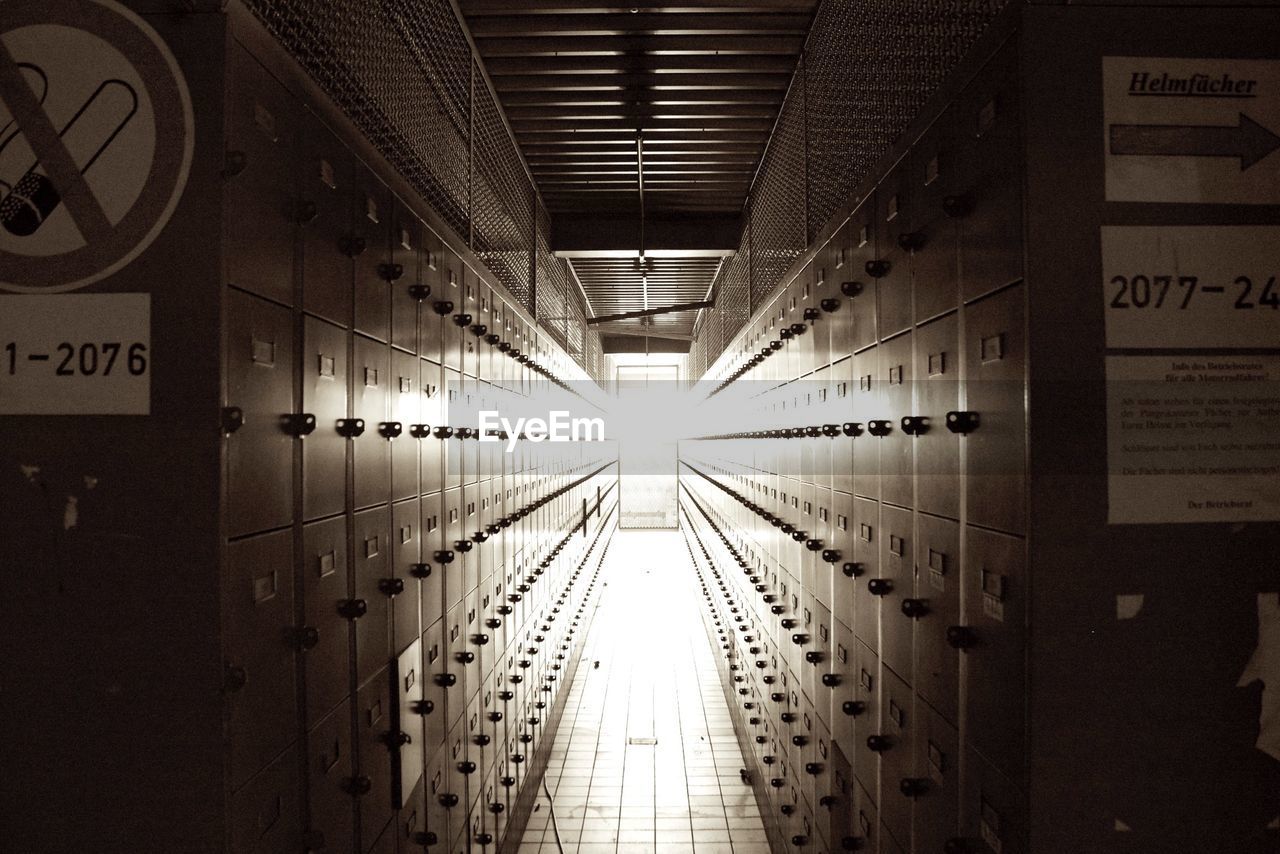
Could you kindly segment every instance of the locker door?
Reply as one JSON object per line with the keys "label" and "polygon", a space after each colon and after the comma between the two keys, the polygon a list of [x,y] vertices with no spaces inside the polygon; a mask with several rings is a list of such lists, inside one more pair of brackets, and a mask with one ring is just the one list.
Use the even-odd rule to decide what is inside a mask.
{"label": "locker door", "polygon": [[880,507],[879,502],[857,497],[854,501],[854,522],[855,528],[854,551],[854,562],[860,565],[861,572],[854,586],[854,609],[855,615],[852,627],[857,638],[868,645],[873,651],[879,649],[880,608],[879,597],[872,595],[868,586],[869,580],[881,578],[880,549],[879,543]]}
{"label": "locker door", "polygon": [[424,752],[428,762],[437,753],[444,743],[447,731],[447,701],[449,694],[448,678],[455,670],[450,667],[444,640],[444,622],[443,618],[428,626],[424,633],[422,643],[423,666],[426,680],[423,689],[424,709]]}
{"label": "locker door", "polygon": [[841,303],[839,289],[839,280],[834,277],[834,270],[829,263],[830,255],[828,248],[824,246],[813,261],[813,292],[811,300],[811,308],[818,310],[810,316],[815,318],[811,324],[810,334],[813,338],[814,361],[815,369],[827,366],[839,356],[833,354],[832,346],[836,330],[836,318]]}
{"label": "locker door", "polygon": [[291,748],[253,778],[231,798],[231,854],[275,854],[282,851],[296,851],[302,848],[302,835],[297,748]]}
{"label": "locker door", "polygon": [[907,613],[918,613],[918,602],[915,598],[915,557],[913,553],[913,515],[910,511],[883,504],[881,515],[881,560],[879,577],[868,581],[866,590],[881,600],[881,617],[882,659],[897,675],[910,682],[914,679],[912,668],[914,618]]}
{"label": "locker door", "polygon": [[421,423],[432,430],[431,434],[423,437],[419,442],[419,452],[421,464],[421,477],[420,488],[423,495],[440,492],[444,487],[443,461],[444,457],[444,441],[435,436],[434,429],[448,425],[444,415],[441,388],[442,368],[436,363],[423,360],[421,364],[420,387],[422,399],[420,403],[420,415]]}
{"label": "locker door", "polygon": [[227,388],[227,534],[233,537],[284,526],[292,521],[292,438],[283,428],[283,418],[293,412],[293,344],[292,321],[288,311],[248,295],[232,291],[228,293]]}
{"label": "locker door", "polygon": [[966,410],[977,413],[977,427],[965,437],[967,459],[965,485],[967,491],[969,522],[1012,533],[1025,532],[1026,493],[1025,474],[1025,344],[1023,287],[1019,285],[965,307]]}
{"label": "locker door", "polygon": [[911,843],[912,798],[902,789],[902,781],[914,778],[913,763],[916,749],[915,740],[916,727],[912,692],[907,683],[887,668],[882,670],[883,684],[881,735],[886,740],[881,748],[882,772],[880,803],[881,820],[902,849],[906,850]]}
{"label": "locker door", "polygon": [[387,501],[390,493],[389,470],[390,450],[388,440],[384,434],[388,416],[389,388],[391,375],[388,349],[385,345],[357,335],[354,340],[354,378],[352,390],[354,418],[363,422],[363,432],[353,439],[355,507],[360,508]]}
{"label": "locker door", "polygon": [[841,231],[843,254],[836,257],[841,294],[848,300],[850,338],[848,352],[855,352],[874,344],[878,339],[877,310],[877,279],[868,274],[867,263],[876,260],[876,200],[874,192],[862,201]]}
{"label": "locker door", "polygon": [[854,375],[854,359],[850,357],[837,362],[832,368],[832,421],[842,426],[841,435],[831,439],[832,469],[832,486],[835,491],[850,494],[854,492],[854,468],[855,438],[844,432],[844,425],[853,423],[856,416],[853,404],[856,379]]}
{"label": "locker door", "polygon": [[233,788],[240,788],[293,740],[296,734],[295,649],[289,640],[293,634],[293,554],[291,533],[287,530],[231,543],[227,548],[226,611],[227,640],[226,685],[230,709],[230,765]]}
{"label": "locker door", "polygon": [[947,841],[958,836],[960,797],[959,753],[960,747],[958,730],[931,709],[917,702],[916,719],[919,734],[916,741],[915,780],[911,785],[914,793],[913,818],[915,837],[913,851],[944,852]]}
{"label": "locker door", "polygon": [[441,549],[442,530],[442,498],[440,494],[424,495],[420,500],[421,508],[420,525],[422,569],[429,573],[421,582],[421,619],[424,626],[429,625],[443,616],[445,604],[445,593],[444,588],[447,566],[438,562],[435,553]]}
{"label": "locker door", "polygon": [[1024,540],[966,526],[962,613],[973,643],[965,652],[963,669],[966,686],[967,739],[1003,773],[1016,778],[1025,764],[1024,745],[1026,726],[1023,713],[1026,681],[1025,670],[1026,581]]}
{"label": "locker door", "polygon": [[469,425],[465,422],[464,399],[464,391],[461,374],[457,370],[445,367],[442,383],[442,397],[444,409],[442,421],[454,428],[454,437],[443,442],[445,489],[455,489],[463,484],[464,470],[463,441],[456,430]]}
{"label": "locker door", "polygon": [[959,519],[960,491],[959,436],[947,428],[947,413],[959,410],[958,316],[953,314],[918,328],[915,333],[917,380],[917,402],[912,415],[926,419],[922,432],[915,436],[916,509],[952,519]]}
{"label": "locker door", "polygon": [[419,608],[421,601],[417,566],[424,562],[421,553],[421,511],[418,498],[415,498],[392,505],[392,570],[387,588],[392,594],[393,653],[399,653],[420,637],[422,626]]}
{"label": "locker door", "polygon": [[925,605],[924,614],[915,620],[915,687],[920,694],[946,721],[958,723],[959,655],[948,640],[948,629],[960,625],[960,584],[959,565],[960,527],[954,521],[918,514],[917,519],[918,537],[916,551],[917,579],[917,596]]}
{"label": "locker door", "polygon": [[390,284],[391,344],[407,353],[418,354],[418,315],[420,303],[412,287],[420,283],[421,275],[419,268],[423,226],[418,217],[397,198],[392,206],[391,231],[391,251],[389,265],[382,270],[383,276]]}
{"label": "locker door", "polygon": [[443,319],[434,306],[437,301],[449,298],[441,293],[441,278],[444,267],[444,247],[440,238],[428,228],[424,226],[422,250],[420,256],[420,274],[419,283],[430,290],[421,302],[418,318],[419,326],[419,339],[418,352],[422,358],[437,364],[441,364],[442,354]]}
{"label": "locker door", "polygon": [[828,845],[827,851],[857,851],[860,846],[854,832],[855,796],[856,783],[854,780],[852,767],[843,750],[839,745],[833,745],[831,752],[830,791],[833,800],[828,815],[826,837]]}
{"label": "locker door", "polygon": [[395,768],[396,796],[395,801],[397,808],[410,807],[412,794],[420,784],[424,770],[424,720],[423,711],[425,671],[423,665],[421,640],[416,640],[397,658],[396,671],[397,722],[394,729],[402,735],[391,739],[397,746],[392,755]]}
{"label": "locker door", "polygon": [[345,700],[325,717],[309,732],[306,740],[308,752],[308,788],[310,824],[309,838],[315,842],[312,849],[325,852],[348,852],[352,848],[354,832],[354,802],[349,791],[353,770],[350,699]]}
{"label": "locker door", "polygon": [[444,267],[441,273],[439,293],[435,301],[441,304],[437,307],[443,313],[442,334],[442,347],[443,365],[458,372],[461,368],[461,346],[463,331],[454,321],[455,316],[464,313],[464,295],[462,289],[464,266],[459,258],[446,246],[443,250],[443,261]]}
{"label": "locker door", "polygon": [[367,792],[358,797],[361,850],[369,851],[392,819],[394,786],[391,752],[387,743],[395,728],[391,683],[391,669],[385,667],[359,689],[357,700],[357,755],[359,791],[364,791],[367,782]]}
{"label": "locker door", "polygon": [[959,256],[957,215],[961,212],[957,205],[958,157],[954,111],[948,111],[939,117],[909,153],[912,188],[914,232],[910,239],[915,321],[921,323],[953,309],[958,303],[959,281]]}
{"label": "locker door", "polygon": [[856,751],[853,757],[855,776],[869,792],[876,793],[881,765],[881,753],[878,743],[867,741],[873,736],[882,734],[883,725],[881,704],[880,663],[874,652],[865,643],[857,642],[856,647],[856,660],[854,665],[856,676],[856,702],[860,703],[862,711],[857,717],[855,724]]}
{"label": "locker door", "polygon": [[874,347],[853,356],[853,418],[855,437],[853,441],[853,490],[855,494],[873,499],[880,496],[880,454],[882,441],[868,432],[868,425],[872,420],[885,420],[884,406],[881,399],[882,387],[878,381],[879,373],[878,355]]}
{"label": "locker door", "polygon": [[346,504],[346,440],[338,431],[338,423],[346,417],[348,376],[347,332],[315,318],[307,317],[304,322],[303,411],[315,415],[315,431],[303,440],[303,463],[304,519],[308,521],[341,513]]}
{"label": "locker door", "polygon": [[857,642],[850,628],[836,620],[833,629],[834,633],[832,658],[828,671],[834,678],[830,693],[829,721],[833,740],[846,757],[852,758],[856,753],[856,738],[860,731],[860,722],[865,719],[865,709],[857,703],[858,682],[857,655]]}
{"label": "locker door", "polygon": [[352,296],[350,283],[353,272],[351,257],[343,251],[350,233],[354,174],[353,159],[348,150],[317,117],[308,112],[303,119],[303,163],[299,189],[301,222],[303,307],[306,311],[348,329],[352,320]]}
{"label": "locker door", "polygon": [[383,343],[390,340],[390,308],[391,218],[391,197],[388,190],[366,165],[358,161],[355,165],[355,191],[353,195],[352,238],[348,244],[350,253],[354,258],[353,298],[354,308],[354,330]]}
{"label": "locker door", "polygon": [[912,322],[912,284],[910,254],[907,242],[913,233],[912,186],[910,179],[910,158],[905,158],[892,168],[876,189],[877,233],[877,257],[873,263],[880,265],[879,269],[866,268],[867,275],[877,278],[879,340],[883,341],[909,328]]}
{"label": "locker door", "polygon": [[966,745],[966,755],[963,776],[961,814],[962,839],[974,840],[973,849],[986,854],[1023,854],[1029,850],[1026,838],[1026,811],[1025,800],[1019,793],[1016,786],[970,746]]}
{"label": "locker door", "polygon": [[855,620],[854,608],[857,580],[860,571],[857,564],[856,545],[857,528],[854,516],[854,498],[836,491],[833,495],[833,530],[830,548],[839,553],[837,561],[829,566],[832,579],[832,608],[835,620],[851,627]]}
{"label": "locker door", "polygon": [[391,440],[391,496],[393,501],[419,495],[419,448],[422,443],[411,435],[411,425],[421,422],[420,404],[422,395],[419,390],[421,361],[409,353],[393,350],[391,354],[391,372],[389,392],[391,396],[391,425],[387,434],[399,433]]}
{"label": "locker door", "polygon": [[960,168],[960,189],[967,210],[960,220],[960,247],[963,295],[967,301],[1020,279],[1023,274],[1022,167],[1016,53],[1008,47],[990,61],[956,102],[956,121],[964,140]]}
{"label": "locker door", "polygon": [[286,305],[293,305],[294,283],[293,270],[295,231],[298,217],[295,181],[296,145],[299,119],[293,96],[237,43],[231,45],[229,68],[231,94],[229,100],[225,210],[227,283]]}
{"label": "locker door", "polygon": [[449,789],[449,777],[447,771],[447,751],[441,749],[428,764],[425,776],[427,832],[434,835],[435,843],[434,847],[440,850],[447,850],[450,838],[450,817],[456,810],[452,805],[456,796]]}
{"label": "locker door", "polygon": [[[902,507],[911,507],[914,501],[913,484],[913,438],[905,431],[902,419],[912,414],[912,399],[914,380],[912,334],[908,332],[878,347],[880,368],[878,376],[881,383],[883,408],[876,420],[882,422],[878,425],[868,424],[867,430],[879,448],[881,480],[881,500]],[[884,435],[875,435],[887,430]]]}
{"label": "locker door", "polygon": [[307,640],[303,637],[304,653],[307,720],[313,724],[330,711],[349,694],[349,623],[340,610],[348,598],[348,572],[346,518],[339,517],[307,525],[303,527],[302,593],[304,602],[305,626],[314,631],[314,644],[307,649]]}
{"label": "locker door", "polygon": [[425,780],[420,777],[416,786],[406,799],[405,804],[398,813],[399,838],[398,849],[402,854],[406,854],[428,848],[431,842],[427,828],[427,810],[425,800]]}
{"label": "locker door", "polygon": [[355,514],[354,518],[355,590],[356,602],[363,603],[364,611],[355,621],[358,684],[362,684],[380,669],[384,669],[390,660],[390,601],[382,582],[390,577],[391,543],[389,507],[380,506]]}

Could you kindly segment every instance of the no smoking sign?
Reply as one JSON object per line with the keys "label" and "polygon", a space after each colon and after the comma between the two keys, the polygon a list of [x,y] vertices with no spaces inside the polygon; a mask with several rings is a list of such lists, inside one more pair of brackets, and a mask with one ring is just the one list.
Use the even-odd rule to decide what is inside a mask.
{"label": "no smoking sign", "polygon": [[55,293],[78,289],[111,275],[138,257],[163,229],[177,204],[188,177],[194,142],[194,124],[190,95],[177,63],[161,39],[140,17],[111,0],[4,0],[4,31],[0,33],[0,290],[27,293]]}

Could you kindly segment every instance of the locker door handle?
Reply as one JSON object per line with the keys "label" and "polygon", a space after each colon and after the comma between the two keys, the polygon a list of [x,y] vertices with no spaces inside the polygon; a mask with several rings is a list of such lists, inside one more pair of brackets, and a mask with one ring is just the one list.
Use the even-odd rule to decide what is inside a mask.
{"label": "locker door handle", "polygon": [[804,835],[792,835],[791,840],[792,844],[798,847],[802,847],[808,844],[808,837]]}
{"label": "locker door handle", "polygon": [[349,235],[342,238],[339,243],[339,248],[342,254],[352,258],[358,257],[366,251],[367,245],[366,240],[362,237],[353,235]]}
{"label": "locker door handle", "polygon": [[404,270],[403,265],[396,263],[381,263],[378,267],[378,271],[379,277],[390,283],[397,281],[403,276]]}
{"label": "locker door handle", "polygon": [[499,699],[505,702],[511,701],[514,697],[514,693],[510,691],[503,691],[498,694]]}
{"label": "locker door handle", "polygon": [[906,616],[913,619],[917,619],[927,615],[929,611],[926,601],[921,599],[907,598],[902,601],[901,606],[902,613]]}
{"label": "locker door handle", "polygon": [[971,648],[976,645],[977,641],[976,633],[971,627],[963,626],[949,626],[946,630],[946,640],[949,646],[957,650],[963,650]]}
{"label": "locker door handle", "polygon": [[841,301],[837,298],[826,298],[820,301],[820,306],[822,310],[828,313],[834,313],[841,307]]}
{"label": "locker door handle", "polygon": [[500,722],[503,718],[503,713],[498,711],[495,711],[488,713],[488,720],[495,723]]}
{"label": "locker door handle", "polygon": [[815,665],[821,662],[825,656],[819,651],[810,651],[806,653],[805,658],[808,663]]}
{"label": "locker door handle", "polygon": [[425,424],[412,424],[409,428],[409,432],[410,436],[416,439],[423,439],[428,438],[431,434],[431,429],[429,425]]}
{"label": "locker door handle", "polygon": [[821,315],[819,308],[804,308],[803,315],[804,320],[812,322],[820,319]]}
{"label": "locker door handle", "polygon": [[306,651],[312,649],[317,646],[320,640],[320,634],[319,629],[313,626],[302,626],[296,630],[294,638],[294,643],[297,649],[301,651]]}
{"label": "locker door handle", "polygon": [[497,344],[500,340],[499,336],[495,334],[491,333],[485,336],[484,340],[488,345],[493,346]]}
{"label": "locker door handle", "polygon": [[457,767],[460,772],[465,775],[469,775],[475,772],[477,767],[475,763],[471,761],[464,761],[457,764]]}
{"label": "locker door handle", "polygon": [[221,410],[220,421],[220,429],[222,433],[229,436],[239,430],[245,424],[245,418],[243,410],[239,407],[226,407]]}
{"label": "locker door handle", "polygon": [[458,803],[459,799],[457,795],[452,793],[444,793],[437,797],[439,804],[447,809],[455,807]]}
{"label": "locker door handle", "polygon": [[810,636],[804,633],[797,633],[790,636],[794,645],[803,645],[809,642]]}
{"label": "locker door handle", "polygon": [[822,674],[821,680],[824,687],[832,688],[837,687],[841,681],[841,677],[837,674],[832,673]]}
{"label": "locker door handle", "polygon": [[867,738],[866,742],[868,749],[876,753],[884,752],[890,749],[892,745],[889,738],[882,735],[872,735]]}
{"label": "locker door handle", "polygon": [[865,703],[861,701],[844,701],[841,707],[844,714],[851,717],[857,717],[864,713],[866,709]]}
{"label": "locker door handle", "polygon": [[402,731],[388,732],[384,737],[384,742],[393,749],[405,746],[412,743],[412,738],[410,734]]}
{"label": "locker door handle", "polygon": [[849,422],[842,425],[842,430],[845,436],[850,437],[855,437],[863,435],[864,429],[863,424],[856,422]]}
{"label": "locker door handle", "polygon": [[414,703],[412,707],[413,712],[421,716],[426,716],[430,714],[434,711],[434,702],[430,700],[421,700]]}
{"label": "locker door handle", "polygon": [[455,325],[459,327],[465,327],[470,325],[472,321],[472,316],[469,314],[462,313],[456,314],[452,318]]}
{"label": "locker door handle", "polygon": [[433,435],[438,439],[444,440],[452,437],[454,433],[453,427],[443,426],[437,426],[433,431]]}
{"label": "locker door handle", "polygon": [[505,809],[505,804],[501,802],[494,802],[487,805],[490,811],[495,814],[501,814]]}
{"label": "locker door handle", "polygon": [[924,248],[927,242],[926,234],[919,232],[906,232],[898,235],[897,242],[900,248],[907,252],[917,252]]}
{"label": "locker door handle", "polygon": [[823,541],[819,539],[810,539],[806,541],[806,548],[810,551],[816,552],[823,550]]}
{"label": "locker door handle", "polygon": [[451,301],[443,300],[439,300],[432,303],[432,309],[434,312],[442,317],[451,313],[454,309],[454,305]]}
{"label": "locker door handle", "polygon": [[364,616],[367,612],[367,602],[363,599],[356,598],[348,600],[339,605],[338,612],[343,618],[353,621],[357,620]]}
{"label": "locker door handle", "polygon": [[914,799],[919,797],[927,792],[929,788],[928,780],[923,778],[905,778],[900,780],[899,787],[900,792],[905,796]]}
{"label": "locker door handle", "polygon": [[847,562],[842,565],[842,573],[849,578],[855,578],[861,576],[865,570],[864,564],[859,562]]}
{"label": "locker door handle", "polygon": [[468,651],[464,651],[455,653],[455,659],[464,665],[474,663],[475,659],[475,653]]}
{"label": "locker door handle", "polygon": [[808,331],[808,327],[805,324],[797,323],[791,325],[789,328],[792,333],[797,336],[803,335]]}
{"label": "locker door handle", "polygon": [[378,433],[385,439],[392,440],[402,435],[403,429],[402,423],[397,421],[392,421],[388,422],[379,422]]}
{"label": "locker door handle", "polygon": [[797,718],[796,714],[792,712],[785,712],[780,715],[780,719],[784,722],[790,724],[796,722]]}
{"label": "locker door handle", "polygon": [[487,327],[482,324],[473,324],[469,327],[469,331],[478,338],[482,338],[487,332]]}
{"label": "locker door handle", "polygon": [[452,563],[454,559],[454,552],[450,550],[438,550],[433,552],[433,557],[436,562],[445,565]]}
{"label": "locker door handle", "polygon": [[841,283],[840,288],[841,292],[844,296],[852,298],[861,294],[866,286],[860,281],[849,280]]}
{"label": "locker door handle", "polygon": [[349,779],[347,786],[349,793],[353,795],[360,796],[367,795],[372,789],[372,782],[370,778],[366,776],[360,775]]}
{"label": "locker door handle", "polygon": [[901,427],[904,433],[913,436],[918,436],[923,435],[928,432],[928,418],[924,416],[906,416],[901,419]]}
{"label": "locker door handle", "polygon": [[456,674],[446,673],[435,674],[434,679],[435,683],[440,687],[448,688],[454,686],[457,681]]}
{"label": "locker door handle", "polygon": [[949,431],[956,434],[965,435],[974,431],[979,428],[979,416],[977,412],[969,411],[949,411],[946,415],[946,426]]}
{"label": "locker door handle", "polygon": [[301,438],[311,434],[315,430],[317,423],[315,415],[310,413],[296,413],[285,416],[284,422],[285,432],[297,438]]}
{"label": "locker door handle", "polygon": [[344,418],[336,421],[336,429],[339,434],[345,438],[353,439],[362,435],[365,430],[365,423],[363,419],[355,418],[350,419]]}
{"label": "locker door handle", "polygon": [[886,595],[892,591],[893,585],[891,579],[877,578],[868,581],[868,589],[871,594],[877,596],[882,596]]}
{"label": "locker door handle", "polygon": [[493,839],[492,835],[486,832],[477,834],[473,837],[476,843],[482,846],[486,846],[492,843]]}
{"label": "locker door handle", "polygon": [[431,286],[424,284],[419,283],[408,286],[408,292],[411,298],[420,302],[425,301],[431,294]]}
{"label": "locker door handle", "polygon": [[805,772],[813,776],[816,776],[822,773],[824,767],[822,763],[811,762],[805,764]]}
{"label": "locker door handle", "polygon": [[822,552],[822,560],[826,563],[836,563],[840,561],[842,556],[841,551],[834,549],[824,549]]}
{"label": "locker door handle", "polygon": [[454,541],[455,550],[464,553],[466,553],[472,550],[472,543],[467,539],[462,539]]}
{"label": "locker door handle", "polygon": [[867,274],[873,278],[879,279],[888,275],[891,269],[891,265],[889,261],[882,259],[868,260],[864,267]]}
{"label": "locker door handle", "polygon": [[436,833],[431,831],[420,831],[413,833],[411,842],[416,845],[426,848],[434,845],[438,843],[438,838]]}
{"label": "locker door handle", "polygon": [[872,436],[883,437],[890,435],[892,428],[892,422],[887,420],[873,420],[868,423],[868,431]]}
{"label": "locker door handle", "polygon": [[828,437],[836,437],[840,435],[841,431],[841,426],[836,424],[824,424],[821,429],[822,434]]}

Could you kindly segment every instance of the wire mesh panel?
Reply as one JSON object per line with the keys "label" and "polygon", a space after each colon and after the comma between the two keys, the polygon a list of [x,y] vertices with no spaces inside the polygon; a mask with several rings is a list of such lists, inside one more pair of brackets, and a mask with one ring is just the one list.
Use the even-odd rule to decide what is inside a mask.
{"label": "wire mesh panel", "polygon": [[804,90],[804,72],[798,69],[782,109],[751,198],[751,263],[750,304],[757,306],[772,292],[787,270],[807,246]]}
{"label": "wire mesh panel", "polygon": [[473,167],[472,248],[495,276],[526,308],[533,310],[530,278],[534,245],[534,191],[496,100],[486,86],[477,85],[474,90],[473,117]]}
{"label": "wire mesh panel", "polygon": [[566,328],[568,312],[569,273],[564,260],[555,257],[551,252],[545,236],[540,233],[537,237],[537,282],[535,314],[540,325],[563,347],[567,348]]}
{"label": "wire mesh panel", "polygon": [[470,53],[465,34],[447,0],[371,3],[354,0],[247,0],[247,5],[387,159],[404,176],[448,224],[462,235],[467,234],[470,203],[468,192],[468,120]]}
{"label": "wire mesh panel", "polygon": [[808,141],[808,236],[811,240],[844,203],[878,158],[890,147],[957,62],[966,53],[1007,0],[826,0],[817,13],[805,57],[805,93]]}

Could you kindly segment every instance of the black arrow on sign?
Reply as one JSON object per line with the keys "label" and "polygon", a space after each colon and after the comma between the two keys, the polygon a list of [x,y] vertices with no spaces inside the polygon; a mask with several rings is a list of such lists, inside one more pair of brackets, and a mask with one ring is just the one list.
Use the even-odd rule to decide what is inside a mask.
{"label": "black arrow on sign", "polygon": [[1265,158],[1280,147],[1280,137],[1242,113],[1237,126],[1117,125],[1110,126],[1110,154],[1117,155],[1222,157],[1239,158],[1241,171],[1246,170]]}

